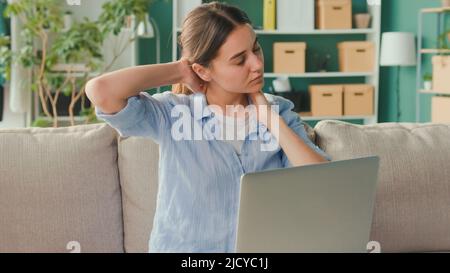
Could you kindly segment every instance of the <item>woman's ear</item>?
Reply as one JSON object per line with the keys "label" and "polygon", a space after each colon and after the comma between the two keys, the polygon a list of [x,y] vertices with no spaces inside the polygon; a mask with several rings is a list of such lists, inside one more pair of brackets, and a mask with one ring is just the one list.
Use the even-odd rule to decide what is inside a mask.
{"label": "woman's ear", "polygon": [[204,81],[207,82],[211,81],[211,79],[210,70],[207,68],[199,64],[196,63],[192,64],[192,66],[193,71]]}

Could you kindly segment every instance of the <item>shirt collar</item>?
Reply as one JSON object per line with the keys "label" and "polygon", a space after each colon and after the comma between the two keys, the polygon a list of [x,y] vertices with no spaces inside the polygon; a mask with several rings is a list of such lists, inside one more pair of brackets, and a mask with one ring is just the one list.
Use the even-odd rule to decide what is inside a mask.
{"label": "shirt collar", "polygon": [[[193,118],[197,121],[202,123],[203,126],[208,119],[214,117],[214,113],[208,106],[206,95],[203,93],[199,92],[191,95],[190,101],[191,113],[193,114]],[[254,134],[261,135],[265,136],[268,132],[268,128],[262,123],[258,121],[256,130],[250,130],[248,137]],[[253,104],[253,102],[249,96],[247,96],[248,104]],[[200,108],[196,109],[195,104],[202,106]],[[196,110],[201,112],[195,113]],[[270,100],[269,103],[273,103]]]}

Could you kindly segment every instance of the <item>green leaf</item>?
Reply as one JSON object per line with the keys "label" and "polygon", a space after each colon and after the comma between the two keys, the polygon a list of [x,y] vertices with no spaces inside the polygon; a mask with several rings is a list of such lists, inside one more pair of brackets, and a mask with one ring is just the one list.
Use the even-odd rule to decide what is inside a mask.
{"label": "green leaf", "polygon": [[53,122],[51,121],[40,118],[37,119],[33,122],[31,126],[34,127],[49,127],[53,126]]}

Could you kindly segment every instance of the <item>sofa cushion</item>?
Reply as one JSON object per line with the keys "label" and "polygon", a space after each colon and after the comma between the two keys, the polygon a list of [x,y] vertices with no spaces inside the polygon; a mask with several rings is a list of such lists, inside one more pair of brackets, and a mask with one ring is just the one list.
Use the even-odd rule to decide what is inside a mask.
{"label": "sofa cushion", "polygon": [[159,146],[150,139],[139,137],[119,137],[119,157],[118,161],[122,191],[123,214],[124,220],[124,246],[126,252],[137,253],[141,253],[148,252],[148,243],[153,224],[153,220],[156,207],[156,200],[158,185]]}
{"label": "sofa cushion", "polygon": [[450,251],[450,167],[450,124],[432,124],[390,123],[371,125],[356,125],[338,121],[320,121],[315,128],[317,144],[335,160],[340,160],[372,155],[380,156],[380,166],[371,235],[371,240],[380,242],[382,252],[407,252]]}
{"label": "sofa cushion", "polygon": [[120,189],[117,162],[117,135],[113,129],[104,123],[61,128],[44,128],[4,129],[0,130],[0,175],[0,252],[70,252],[67,248],[69,242],[75,241],[73,250],[77,250],[79,244],[80,252],[123,252],[123,230]]}

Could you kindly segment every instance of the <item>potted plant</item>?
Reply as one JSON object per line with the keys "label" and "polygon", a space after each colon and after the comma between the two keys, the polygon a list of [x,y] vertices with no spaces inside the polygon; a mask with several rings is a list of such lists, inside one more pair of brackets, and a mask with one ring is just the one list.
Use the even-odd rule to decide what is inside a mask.
{"label": "potted plant", "polygon": [[424,90],[428,90],[426,91],[432,90],[432,74],[430,73],[425,73],[423,77],[424,85]]}
{"label": "potted plant", "polygon": [[[31,71],[31,91],[36,92],[39,99],[43,114],[50,119],[54,127],[58,127],[58,101],[60,96],[70,97],[70,103],[68,109],[71,125],[75,125],[75,114],[82,116],[86,123],[97,122],[93,106],[85,110],[82,104],[80,113],[74,113],[75,104],[80,100],[86,100],[84,91],[86,83],[92,78],[100,75],[109,71],[117,59],[132,43],[135,38],[127,40],[107,64],[102,54],[102,47],[106,39],[112,35],[118,36],[124,27],[124,23],[130,16],[135,19],[137,25],[146,18],[151,0],[112,0],[105,3],[102,7],[102,11],[97,20],[93,21],[86,18],[81,22],[68,20],[65,25],[64,18],[61,14],[65,14],[59,0],[17,0],[7,6],[5,13],[7,17],[14,16],[23,23],[23,29],[20,34],[26,45],[19,52],[12,52],[10,48],[10,38],[6,36],[0,37],[0,62],[5,65],[0,66],[0,72],[6,80],[10,80],[11,64],[16,63]],[[47,119],[41,120],[37,119],[32,126],[42,126],[48,123]],[[137,32],[137,26],[132,31]]]}
{"label": "potted plant", "polygon": [[362,29],[369,28],[370,24],[371,16],[371,14],[367,13],[359,13],[354,15],[355,24],[356,28]]}
{"label": "potted plant", "polygon": [[318,54],[314,54],[314,59],[317,71],[323,73],[327,72],[328,70],[328,65],[331,59],[331,55],[329,54],[327,54],[324,56]]}

